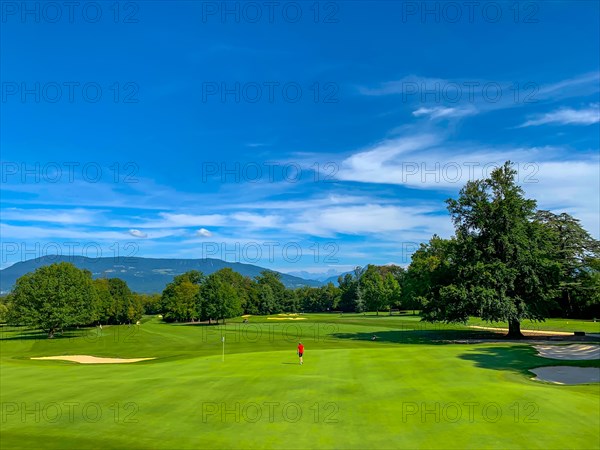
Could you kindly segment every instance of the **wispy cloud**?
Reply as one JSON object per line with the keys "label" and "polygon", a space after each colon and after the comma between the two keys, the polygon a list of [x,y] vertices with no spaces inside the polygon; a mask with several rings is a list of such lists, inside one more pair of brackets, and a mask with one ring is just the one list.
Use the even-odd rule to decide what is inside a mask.
{"label": "wispy cloud", "polygon": [[581,109],[563,108],[537,116],[528,120],[518,127],[518,128],[533,126],[537,126],[547,124],[574,125],[589,125],[600,122],[600,104],[592,104],[587,108]]}
{"label": "wispy cloud", "polygon": [[455,108],[449,107],[433,107],[429,108],[425,107],[418,108],[418,109],[412,112],[413,116],[418,117],[426,116],[431,119],[450,118],[456,118],[463,117],[476,114],[477,110],[472,106],[468,107]]}
{"label": "wispy cloud", "polygon": [[594,72],[553,83],[545,83],[534,80],[521,80],[521,82],[501,80],[477,79],[447,79],[410,75],[398,80],[383,82],[376,86],[358,86],[358,92],[362,95],[370,97],[399,96],[403,104],[412,109],[413,116],[434,119],[456,119],[497,110],[551,103],[571,98],[590,96],[600,92],[600,72]]}

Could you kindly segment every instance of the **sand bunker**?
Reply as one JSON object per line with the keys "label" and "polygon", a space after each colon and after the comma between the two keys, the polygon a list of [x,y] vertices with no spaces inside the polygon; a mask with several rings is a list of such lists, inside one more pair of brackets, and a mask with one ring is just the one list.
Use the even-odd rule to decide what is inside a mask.
{"label": "sand bunker", "polygon": [[110,364],[133,363],[141,361],[156,359],[154,358],[132,358],[128,359],[118,358],[111,358],[97,357],[86,355],[64,355],[62,356],[58,356],[36,357],[30,359],[37,360],[62,360],[76,362],[82,364]]}
{"label": "sand bunker", "polygon": [[279,313],[278,316],[298,316],[298,314],[296,313]]}
{"label": "sand bunker", "polygon": [[538,345],[533,347],[538,351],[539,356],[546,358],[562,360],[596,360],[600,359],[600,346],[596,345],[573,344],[571,345]]}
{"label": "sand bunker", "polygon": [[248,318],[252,316],[249,314],[244,315],[240,316],[243,318]]}
{"label": "sand bunker", "polygon": [[268,317],[268,320],[306,320],[306,318],[296,317]]}
{"label": "sand bunker", "polygon": [[580,367],[560,366],[550,366],[531,369],[529,370],[538,376],[533,380],[550,382],[558,384],[573,385],[577,384],[596,383],[600,382],[600,368],[588,367],[584,368]]}
{"label": "sand bunker", "polygon": [[[522,329],[521,331],[523,335],[527,335],[558,336],[572,336],[575,334],[572,332],[546,331],[540,330],[534,330]],[[506,333],[509,331],[508,328],[502,328],[479,326],[469,326],[469,328],[485,330],[490,331],[494,331],[500,333]]]}

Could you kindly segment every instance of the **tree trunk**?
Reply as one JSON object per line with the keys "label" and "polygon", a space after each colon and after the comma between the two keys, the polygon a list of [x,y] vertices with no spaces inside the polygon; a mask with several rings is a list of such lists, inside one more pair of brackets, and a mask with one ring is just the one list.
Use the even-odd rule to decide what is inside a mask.
{"label": "tree trunk", "polygon": [[519,339],[524,338],[524,336],[521,332],[520,325],[520,321],[516,319],[510,319],[509,322],[509,331],[507,337],[515,339]]}
{"label": "tree trunk", "polygon": [[56,330],[53,329],[49,330],[48,335],[48,339],[52,339],[54,337],[55,331]]}

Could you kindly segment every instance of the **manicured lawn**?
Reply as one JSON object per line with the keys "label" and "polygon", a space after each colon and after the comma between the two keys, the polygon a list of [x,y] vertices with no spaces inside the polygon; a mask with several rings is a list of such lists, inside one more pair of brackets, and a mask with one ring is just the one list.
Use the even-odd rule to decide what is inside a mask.
{"label": "manicured lawn", "polygon": [[[447,344],[443,340],[487,335],[483,332],[459,326],[422,325],[415,316],[303,315],[305,320],[279,320],[253,316],[246,325],[239,318],[218,326],[161,323],[157,318],[146,318],[139,327],[113,326],[98,330],[76,330],[64,337],[47,340],[40,334],[3,329],[0,344],[2,414],[0,448],[330,448],[599,448],[600,406],[599,385],[561,386],[531,381],[528,368],[565,363],[535,356],[535,350],[525,343]],[[29,357],[80,354],[111,357],[156,357],[153,361],[115,365],[83,365],[60,361],[33,361]],[[305,364],[300,367],[295,351],[299,339],[306,347]],[[221,335],[225,336],[226,355],[223,363]],[[597,361],[583,361],[577,365],[600,366]],[[378,341],[369,340],[376,333]]]}

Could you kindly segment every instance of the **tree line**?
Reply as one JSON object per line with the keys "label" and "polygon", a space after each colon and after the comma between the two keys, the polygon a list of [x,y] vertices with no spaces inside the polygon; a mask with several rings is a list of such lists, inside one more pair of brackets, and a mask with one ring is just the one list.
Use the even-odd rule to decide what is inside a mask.
{"label": "tree line", "polygon": [[319,287],[310,287],[306,286],[295,289],[286,288],[280,280],[280,273],[264,270],[260,275],[253,279],[242,275],[229,268],[225,268],[206,276],[197,271],[190,271],[176,277],[163,291],[160,302],[160,309],[166,321],[191,321],[196,320],[212,322],[239,316],[243,314],[264,315],[279,313],[350,311],[381,311],[400,306],[400,277],[404,271],[399,266],[379,266],[369,265],[365,270],[357,269],[355,275],[340,276],[340,287],[336,286],[332,283]]}
{"label": "tree line", "polygon": [[455,228],[454,237],[444,239],[435,235],[415,252],[407,269],[395,265],[358,267],[352,272],[338,278],[338,287],[331,283],[320,287],[285,288],[277,272],[266,270],[252,280],[227,267],[209,275],[194,270],[174,277],[161,294],[146,295],[133,293],[124,281],[117,278],[92,280],[92,273],[64,262],[43,267],[18,279],[13,291],[0,301],[0,322],[31,326],[46,331],[50,337],[66,327],[77,325],[134,323],[144,314],[162,314],[166,322],[206,321],[212,323],[246,314],[259,315],[286,313],[339,311],[343,312],[390,311],[395,308],[419,310],[423,320],[434,322],[465,322],[473,315],[487,321],[506,321],[509,325],[509,336],[520,337],[520,324],[524,319],[539,320],[552,316],[585,318],[600,317],[600,244],[569,214],[538,210],[535,200],[525,198],[522,188],[515,183],[516,172],[508,161],[492,172],[489,178],[468,182],[461,190],[457,199],[448,199],[446,203]]}
{"label": "tree line", "polygon": [[117,278],[92,279],[91,271],[79,269],[71,263],[63,262],[41,267],[19,278],[10,294],[0,300],[0,321],[15,325],[24,325],[43,330],[51,337],[69,327],[103,324],[129,324],[137,322],[145,314],[161,314],[166,322],[206,321],[210,324],[245,314],[264,315],[284,313],[343,311],[379,311],[400,306],[400,277],[405,270],[397,266],[368,266],[363,270],[358,267],[354,274],[340,277],[340,288],[332,283],[319,287],[286,288],[277,272],[266,270],[253,279],[226,267],[207,276],[198,271],[190,271],[174,277],[161,294],[138,294],[131,291],[124,280]]}

